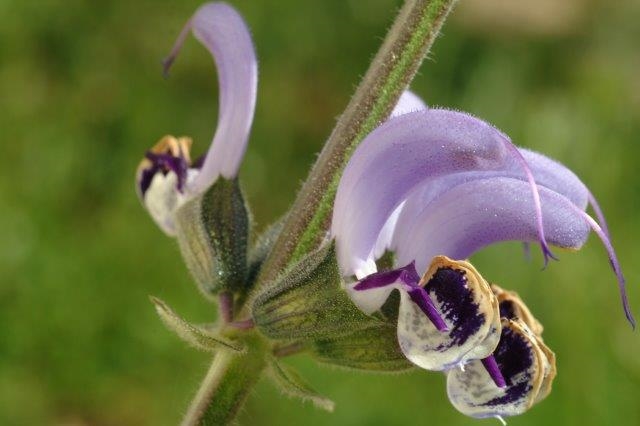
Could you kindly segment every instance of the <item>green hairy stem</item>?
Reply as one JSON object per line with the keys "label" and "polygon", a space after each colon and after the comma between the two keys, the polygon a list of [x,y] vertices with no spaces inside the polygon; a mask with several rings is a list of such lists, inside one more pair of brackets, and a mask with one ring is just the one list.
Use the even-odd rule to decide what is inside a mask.
{"label": "green hairy stem", "polygon": [[250,349],[245,355],[239,355],[223,350],[216,354],[208,371],[182,422],[181,426],[216,426],[229,424],[234,420],[249,394],[267,366],[266,352],[268,348],[264,340],[250,332],[245,342]]}
{"label": "green hairy stem", "polygon": [[316,248],[325,236],[330,225],[333,203],[341,174],[355,148],[367,135],[389,116],[403,92],[408,86],[431,47],[456,0],[407,0],[388,33],[381,48],[377,54],[317,160],[292,207],[283,229],[263,267],[259,279],[260,283],[268,282],[303,256]]}

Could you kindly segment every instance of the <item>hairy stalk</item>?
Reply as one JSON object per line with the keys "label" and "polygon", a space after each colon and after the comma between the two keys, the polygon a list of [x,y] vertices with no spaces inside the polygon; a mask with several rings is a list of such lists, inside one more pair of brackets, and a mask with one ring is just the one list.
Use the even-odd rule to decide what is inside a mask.
{"label": "hairy stalk", "polygon": [[270,281],[303,256],[316,248],[325,237],[330,224],[333,203],[340,176],[353,151],[363,138],[389,116],[402,93],[410,83],[437,36],[442,25],[456,0],[407,0],[401,10],[370,67],[328,140],[297,197],[286,220],[284,227],[264,264],[258,279],[259,284]]}
{"label": "hairy stalk", "polygon": [[224,350],[217,353],[214,357],[212,363],[195,396],[181,424],[183,426],[198,426],[223,425],[231,423],[235,418],[246,399],[266,367],[266,346],[262,339],[252,334],[245,341],[249,349],[246,355],[236,355]]}

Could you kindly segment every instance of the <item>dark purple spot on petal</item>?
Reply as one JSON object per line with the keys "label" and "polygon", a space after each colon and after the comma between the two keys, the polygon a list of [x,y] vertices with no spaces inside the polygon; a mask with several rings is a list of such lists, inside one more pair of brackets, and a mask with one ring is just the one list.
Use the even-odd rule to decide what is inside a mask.
{"label": "dark purple spot on petal", "polygon": [[142,170],[141,178],[139,184],[140,188],[140,192],[144,195],[149,188],[154,177],[156,173],[160,171],[160,169],[154,165],[150,168]]}
{"label": "dark purple spot on petal", "polygon": [[517,319],[517,316],[516,316],[513,302],[509,300],[505,300],[499,303],[500,317],[514,320],[512,319]]}
{"label": "dark purple spot on petal", "polygon": [[453,325],[449,334],[451,338],[451,342],[447,347],[464,344],[470,336],[475,334],[486,320],[485,316],[479,312],[479,308],[478,304],[474,303],[473,295],[467,283],[465,272],[460,270],[455,270],[451,268],[440,268],[426,284],[425,289],[430,295],[434,296],[440,305],[441,311],[441,315]]}

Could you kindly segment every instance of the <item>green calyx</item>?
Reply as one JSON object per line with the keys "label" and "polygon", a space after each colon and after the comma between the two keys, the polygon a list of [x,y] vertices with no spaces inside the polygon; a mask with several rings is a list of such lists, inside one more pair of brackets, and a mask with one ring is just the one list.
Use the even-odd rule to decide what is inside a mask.
{"label": "green calyx", "polygon": [[333,243],[310,254],[268,286],[261,294],[256,297],[252,305],[252,316],[259,331],[269,338],[277,340],[306,340],[346,334],[355,329],[359,329],[380,323],[379,319],[365,315],[352,302],[342,287],[342,280],[338,268]]}
{"label": "green calyx", "polygon": [[363,329],[357,330],[346,335],[330,337],[315,340],[310,345],[310,353],[320,362],[350,369],[363,370],[378,372],[398,372],[412,369],[413,365],[406,358],[401,351],[397,338],[396,326],[389,324],[379,324]]}
{"label": "green calyx", "polygon": [[249,213],[237,179],[228,180],[220,177],[208,190],[185,203],[175,214],[177,237],[183,257],[188,268],[204,295],[210,298],[223,290],[232,292],[243,291],[247,286],[247,249],[250,224]]}
{"label": "green calyx", "polygon": [[254,300],[252,313],[257,328],[265,337],[278,341],[294,341],[304,350],[308,351],[320,362],[353,369],[386,372],[400,371],[413,368],[401,351],[397,341],[395,321],[389,319],[383,315],[367,316],[355,306],[344,289],[335,254],[334,245],[330,244],[310,254],[279,278]]}

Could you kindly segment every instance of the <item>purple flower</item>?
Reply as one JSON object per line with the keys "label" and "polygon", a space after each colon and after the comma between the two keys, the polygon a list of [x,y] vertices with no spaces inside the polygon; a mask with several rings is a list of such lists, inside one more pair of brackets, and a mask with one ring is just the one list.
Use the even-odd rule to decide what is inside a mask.
{"label": "purple flower", "polygon": [[211,146],[202,160],[192,163],[189,154],[191,139],[166,136],[148,152],[138,168],[136,179],[138,195],[153,218],[166,234],[175,235],[173,215],[177,208],[193,197],[206,191],[220,177],[231,179],[236,177],[245,151],[254,113],[257,90],[257,63],[254,48],[247,25],[237,11],[227,4],[214,2],[201,6],[187,23],[178,38],[169,56],[164,62],[165,72],[169,69],[190,31],[210,52],[216,65],[219,84],[219,107],[218,122]]}
{"label": "purple flower", "polygon": [[[331,232],[336,242],[338,263],[345,278],[355,275],[357,281],[346,286],[353,303],[370,315],[383,307],[393,290],[400,292],[397,331],[400,348],[409,361],[425,369],[447,371],[449,397],[458,410],[473,417],[508,416],[522,413],[548,394],[555,372],[555,357],[541,340],[542,327],[516,295],[489,285],[470,263],[451,259],[466,259],[481,248],[500,241],[539,242],[545,258],[552,257],[546,243],[571,250],[579,250],[593,230],[604,244],[617,279],[624,311],[629,322],[634,326],[625,291],[625,283],[599,206],[585,185],[566,167],[540,154],[514,146],[506,135],[483,121],[462,112],[421,107],[416,99],[406,93],[391,118],[367,136],[353,154],[339,183],[334,208]],[[393,252],[395,269],[378,272],[376,261],[388,251]],[[590,203],[599,221],[584,212]],[[421,278],[417,271],[426,271]]]}
{"label": "purple flower", "polygon": [[[465,259],[481,248],[497,242],[510,240],[540,243],[546,255],[546,242],[562,248],[578,250],[586,241],[592,229],[603,242],[616,276],[625,313],[629,321],[634,324],[625,293],[625,283],[599,207],[584,184],[566,167],[540,154],[524,149],[515,149],[507,136],[485,122],[465,113],[441,109],[425,109],[394,116],[369,134],[355,151],[345,170],[338,187],[334,208],[331,232],[336,241],[338,261],[343,274],[361,279],[377,272],[376,260],[387,250],[394,252],[396,265],[406,265],[414,261],[417,271],[424,271],[435,256],[442,255],[457,259]],[[593,206],[600,224],[584,211],[590,202]],[[367,298],[367,292],[363,291],[360,297]]]}

